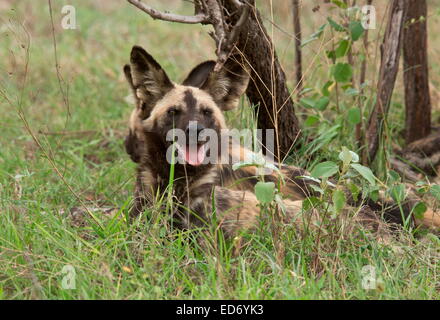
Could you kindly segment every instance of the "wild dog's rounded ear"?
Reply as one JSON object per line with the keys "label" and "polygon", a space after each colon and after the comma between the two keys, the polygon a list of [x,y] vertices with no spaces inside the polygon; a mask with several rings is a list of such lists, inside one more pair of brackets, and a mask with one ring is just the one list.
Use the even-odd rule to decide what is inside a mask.
{"label": "wild dog's rounded ear", "polygon": [[238,106],[239,99],[242,94],[244,94],[247,88],[250,76],[249,75],[249,71],[245,63],[240,55],[232,55],[218,72],[212,71],[205,82],[202,86],[201,89],[209,93],[220,108],[225,111],[230,110]]}
{"label": "wild dog's rounded ear", "polygon": [[192,70],[186,78],[182,83],[183,85],[187,86],[191,86],[199,88],[203,85],[214,68],[214,67],[216,63],[215,61],[210,60],[202,63],[201,63],[194,68]]}
{"label": "wild dog's rounded ear", "polygon": [[[124,72],[129,82],[131,77],[132,85],[136,97],[140,102],[140,106],[149,116],[149,114],[156,103],[169,91],[175,86],[173,84],[169,79],[167,75],[160,65],[155,61],[153,57],[149,54],[140,46],[133,46],[130,57],[130,68],[124,68]],[[127,71],[129,71],[130,77],[127,76]]]}
{"label": "wild dog's rounded ear", "polygon": [[[139,100],[136,93],[136,89],[134,85],[132,76],[131,71],[130,65],[126,64],[123,69],[126,79],[130,86],[130,88],[132,92],[132,96],[137,107],[139,104]],[[130,100],[131,102],[131,99]]]}
{"label": "wild dog's rounded ear", "polygon": [[130,65],[126,64],[123,68],[124,74],[131,88],[134,88],[133,80],[132,78]]}

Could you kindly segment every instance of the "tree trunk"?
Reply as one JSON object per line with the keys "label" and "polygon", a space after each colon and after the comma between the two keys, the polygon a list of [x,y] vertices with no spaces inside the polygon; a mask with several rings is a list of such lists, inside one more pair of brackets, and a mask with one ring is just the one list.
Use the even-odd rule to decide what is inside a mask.
{"label": "tree trunk", "polygon": [[382,46],[382,55],[379,79],[378,84],[376,104],[370,117],[367,133],[368,151],[369,164],[373,161],[377,153],[385,119],[388,112],[393,91],[399,67],[399,61],[401,53],[401,40],[403,31],[403,27],[406,14],[407,0],[393,0],[391,5],[390,14],[388,21]]}
{"label": "tree trunk", "polygon": [[303,85],[302,61],[302,52],[301,47],[302,37],[300,17],[300,0],[292,0],[293,12],[293,23],[294,27],[295,45],[295,56],[296,78],[296,89],[298,93],[300,97]]}
{"label": "tree trunk", "polygon": [[[300,133],[298,120],[295,114],[293,101],[287,87],[285,74],[278,60],[274,46],[264,26],[259,12],[255,7],[255,0],[249,0],[248,2],[252,7],[249,17],[243,26],[237,40],[236,46],[244,55],[252,68],[251,75],[251,79],[246,93],[251,103],[256,106],[259,106],[258,121],[258,127],[262,129],[275,129],[275,158],[282,158],[287,155],[292,148]],[[235,12],[232,1],[223,0],[223,7],[229,12]],[[230,18],[234,24],[239,17],[231,13]]]}
{"label": "tree trunk", "polygon": [[431,104],[429,88],[428,66],[427,45],[427,5],[426,0],[408,0],[408,9],[405,21],[408,26],[404,28],[403,39],[404,69],[405,98],[406,112],[406,127],[405,136],[407,144],[430,135],[431,129]]}
{"label": "tree trunk", "polygon": [[[369,40],[369,29],[366,29],[364,33],[363,40],[363,45],[365,54],[365,58],[362,62],[361,67],[359,83],[360,92],[360,96],[363,96],[364,92],[363,85],[365,83],[367,67],[368,48]],[[358,147],[364,146],[363,145],[363,136],[362,132],[363,126],[364,121],[363,120],[358,124],[356,126],[356,139]],[[361,111],[362,115],[363,113],[363,106],[362,99],[358,98],[359,103],[359,107]],[[367,0],[367,5],[371,7],[373,0]]]}

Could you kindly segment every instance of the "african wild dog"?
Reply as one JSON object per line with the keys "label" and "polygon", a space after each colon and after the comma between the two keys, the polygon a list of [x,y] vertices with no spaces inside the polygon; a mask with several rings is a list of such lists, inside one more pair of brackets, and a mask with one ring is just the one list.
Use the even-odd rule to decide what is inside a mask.
{"label": "african wild dog", "polygon": [[[171,166],[166,156],[172,141],[166,141],[167,134],[173,129],[180,129],[187,135],[186,144],[178,146],[177,150],[184,163],[174,165],[174,197],[179,204],[176,214],[183,227],[187,227],[207,222],[214,208],[222,224],[225,233],[231,235],[239,228],[249,228],[255,226],[259,213],[258,201],[253,193],[254,186],[258,181],[256,167],[245,167],[234,171],[230,162],[223,164],[203,163],[204,159],[211,150],[205,147],[210,141],[201,144],[198,138],[205,129],[215,130],[218,140],[222,135],[222,130],[227,130],[223,112],[234,108],[238,105],[239,97],[245,92],[249,79],[248,72],[237,56],[232,56],[218,73],[213,71],[214,61],[208,61],[198,65],[180,85],[171,82],[164,70],[143,48],[135,46],[132,50],[129,64],[123,68],[136,102],[136,107],[130,118],[130,130],[125,142],[126,148],[133,161],[139,163],[135,195],[135,201],[131,214],[136,215],[143,211],[144,207],[152,204],[156,194],[165,192],[169,184]],[[281,165],[281,172],[286,183],[280,185],[281,193],[285,195],[286,221],[299,221],[301,214],[302,200],[313,193],[312,182],[299,178],[308,174],[304,170],[291,166]],[[401,212],[395,210],[386,210],[385,218],[393,222],[401,222]],[[240,161],[251,151],[229,144],[231,154],[237,154]],[[384,206],[367,199],[367,204],[375,211],[381,211]],[[266,181],[278,182],[279,176],[275,173],[264,177]]]}

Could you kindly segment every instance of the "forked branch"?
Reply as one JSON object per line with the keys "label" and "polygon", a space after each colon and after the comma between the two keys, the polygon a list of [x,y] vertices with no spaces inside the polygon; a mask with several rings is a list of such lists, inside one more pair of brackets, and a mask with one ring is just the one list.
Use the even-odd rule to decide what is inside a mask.
{"label": "forked branch", "polygon": [[200,24],[198,23],[204,24],[209,22],[209,17],[204,14],[199,13],[193,16],[189,16],[181,15],[170,13],[165,13],[155,9],[145,4],[139,0],[127,0],[128,2],[149,15],[154,19],[158,19],[171,22],[175,22],[189,24]]}
{"label": "forked branch", "polygon": [[[190,0],[194,3],[195,15],[190,18],[154,11],[150,7],[143,4],[138,0],[126,0],[155,19],[186,23],[194,23],[198,21],[203,24],[211,24],[213,29],[209,34],[215,40],[217,60],[214,70],[219,71],[232,54],[239,53],[249,68],[251,80],[246,91],[250,103],[258,113],[258,128],[274,130],[276,137],[272,150],[277,150],[275,155],[279,161],[288,155],[300,135],[298,120],[295,114],[295,107],[286,83],[286,76],[277,56],[272,42],[268,33],[265,28],[260,14],[256,7],[255,0]],[[265,139],[262,143],[267,147]]]}
{"label": "forked branch", "polygon": [[236,23],[232,26],[226,22],[223,14],[223,10],[218,0],[200,0],[195,2],[196,14],[192,16],[179,15],[166,12],[162,12],[151,7],[138,0],[126,0],[131,4],[151,16],[152,18],[166,21],[190,24],[211,24],[215,31],[210,33],[216,43],[217,50],[216,51],[218,58],[215,68],[216,71],[220,70],[231,53],[239,34],[249,15],[250,6],[239,0],[230,0],[236,10],[240,13],[240,17]]}

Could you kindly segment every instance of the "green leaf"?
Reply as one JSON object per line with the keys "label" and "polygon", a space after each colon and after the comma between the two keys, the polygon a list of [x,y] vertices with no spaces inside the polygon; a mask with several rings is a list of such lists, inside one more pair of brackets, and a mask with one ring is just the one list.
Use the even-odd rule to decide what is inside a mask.
{"label": "green leaf", "polygon": [[358,201],[358,197],[360,193],[361,189],[354,183],[350,183],[349,186],[348,186],[351,193],[353,197],[354,201]]}
{"label": "green leaf", "polygon": [[360,108],[356,107],[349,109],[348,112],[347,118],[348,122],[354,125],[356,125],[360,123],[361,121],[361,112]]}
{"label": "green leaf", "polygon": [[394,186],[390,189],[390,195],[393,199],[395,201],[398,203],[400,203],[404,201],[406,196],[405,191],[405,187],[403,184],[399,184]]}
{"label": "green leaf", "polygon": [[275,197],[275,201],[276,203],[283,213],[284,214],[286,214],[286,207],[284,202],[282,198],[279,194],[276,194]]}
{"label": "green leaf", "polygon": [[308,108],[310,109],[314,108],[314,107],[316,103],[317,102],[313,99],[307,98],[302,98],[301,100],[300,98],[300,103],[304,108]]}
{"label": "green leaf", "polygon": [[310,188],[314,190],[314,191],[319,193],[323,195],[324,194],[324,190],[320,187],[316,185],[310,185]]}
{"label": "green leaf", "polygon": [[389,179],[388,184],[391,185],[393,184],[401,181],[401,177],[400,176],[397,172],[393,170],[389,170],[388,173],[388,175]]}
{"label": "green leaf", "polygon": [[424,181],[417,181],[415,185],[418,187],[426,186],[426,182]]}
{"label": "green leaf", "polygon": [[325,85],[324,85],[322,89],[322,93],[323,95],[328,97],[330,94],[330,90],[329,92],[330,87],[334,84],[334,81],[327,81]]}
{"label": "green leaf", "polygon": [[308,211],[319,206],[320,202],[319,198],[315,197],[307,197],[302,203],[302,207],[303,211]]}
{"label": "green leaf", "polygon": [[298,178],[311,181],[318,183],[321,183],[321,180],[310,176],[304,175],[306,176],[300,176],[296,177]]}
{"label": "green leaf", "polygon": [[345,93],[346,94],[350,96],[355,96],[359,95],[360,91],[358,89],[354,88],[350,88],[346,90]]}
{"label": "green leaf", "polygon": [[359,164],[351,164],[351,167],[355,170],[365,179],[372,185],[374,186],[376,183],[375,177],[373,173],[370,168],[363,166]]}
{"label": "green leaf", "polygon": [[343,146],[342,151],[339,155],[339,159],[342,161],[343,161],[344,166],[346,166],[351,163],[352,159],[352,155],[349,150],[345,147],[344,148]]}
{"label": "green leaf", "polygon": [[334,175],[339,171],[339,167],[336,163],[329,161],[318,164],[318,165],[315,166],[313,170],[311,172],[311,176],[317,178],[328,178]]}
{"label": "green leaf", "polygon": [[319,110],[322,111],[324,111],[327,107],[330,101],[331,100],[327,97],[321,97],[316,103],[314,107]]}
{"label": "green leaf", "polygon": [[330,25],[334,30],[338,32],[342,32],[345,31],[344,27],[339,24],[336,22],[330,17],[327,18],[327,19]]}
{"label": "green leaf", "polygon": [[350,48],[350,42],[347,40],[341,40],[338,47],[336,48],[335,53],[336,58],[340,58],[345,56],[348,52]]}
{"label": "green leaf", "polygon": [[309,43],[320,38],[323,33],[324,30],[327,25],[328,24],[324,24],[320,26],[316,32],[312,34],[309,38],[305,39],[301,44],[301,47],[303,47],[307,45]]}
{"label": "green leaf", "polygon": [[430,192],[439,202],[440,200],[440,185],[433,185],[430,190]]}
{"label": "green leaf", "polygon": [[330,101],[331,100],[327,97],[321,97],[321,98],[317,100],[309,98],[302,98],[300,101],[300,103],[303,107],[311,109],[316,109],[320,111],[324,111],[328,105]]}
{"label": "green leaf", "polygon": [[348,7],[347,4],[339,0],[331,0],[331,2],[340,8],[345,9],[349,8]]}
{"label": "green leaf", "polygon": [[347,82],[351,81],[351,80],[353,73],[351,65],[347,63],[337,63],[336,65],[332,66],[331,71],[332,76],[333,76],[337,83],[338,82]]}
{"label": "green leaf", "polygon": [[379,189],[371,189],[369,193],[369,197],[370,197],[372,201],[377,202],[379,199]]}
{"label": "green leaf", "polygon": [[339,155],[339,159],[342,161],[343,161],[344,166],[346,166],[350,164],[352,162],[359,162],[359,156],[354,152],[349,150],[345,147],[342,147],[342,151]]}
{"label": "green leaf", "polygon": [[255,188],[255,194],[260,203],[264,204],[268,204],[272,202],[274,200],[275,196],[275,184],[272,182],[259,182],[255,185],[254,190]]}
{"label": "green leaf", "polygon": [[233,170],[235,171],[245,167],[253,166],[257,166],[256,165],[253,161],[244,161],[242,162],[234,163],[232,167]]}
{"label": "green leaf", "polygon": [[414,206],[413,210],[413,214],[415,218],[419,219],[423,219],[424,214],[428,209],[427,205],[423,202],[419,202]]}
{"label": "green leaf", "polygon": [[337,60],[336,59],[336,54],[334,50],[330,50],[332,51],[326,51],[326,53],[327,57],[333,61]]}
{"label": "green leaf", "polygon": [[308,127],[312,126],[319,122],[319,117],[314,115],[311,115],[310,117],[309,115],[304,123],[305,126]]}
{"label": "green leaf", "polygon": [[357,21],[353,21],[349,23],[349,28],[352,40],[355,41],[356,41],[361,37],[365,30],[364,29],[361,22]]}
{"label": "green leaf", "polygon": [[346,203],[346,197],[343,191],[339,190],[337,190],[333,193],[332,198],[333,204],[336,212],[339,213],[344,207]]}

